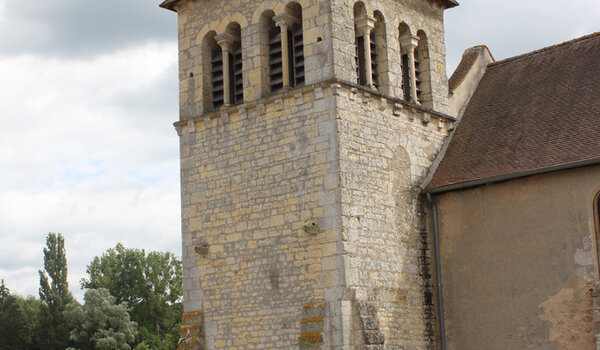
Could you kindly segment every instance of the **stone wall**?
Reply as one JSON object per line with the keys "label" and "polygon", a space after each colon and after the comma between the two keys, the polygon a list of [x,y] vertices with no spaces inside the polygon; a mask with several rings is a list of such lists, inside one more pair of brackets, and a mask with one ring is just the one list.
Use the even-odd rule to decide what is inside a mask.
{"label": "stone wall", "polygon": [[353,82],[357,80],[354,60],[355,44],[354,18],[353,9],[355,3],[359,2],[364,3],[368,14],[372,16],[376,12],[381,13],[385,20],[385,26],[389,72],[389,79],[390,88],[386,93],[397,98],[403,98],[402,86],[400,43],[399,45],[399,25],[404,22],[409,26],[412,35],[416,35],[421,30],[426,34],[429,48],[430,71],[431,75],[432,106],[433,110],[448,113],[448,85],[445,65],[446,59],[443,13],[444,9],[432,1],[416,0],[399,1],[395,0],[372,0],[366,1],[344,0],[331,0],[333,44],[335,77],[342,80]]}
{"label": "stone wall", "polygon": [[[369,303],[378,310],[379,328],[385,337],[385,349],[427,349],[431,338],[431,325],[430,300],[427,296],[428,274],[426,264],[429,252],[428,247],[423,247],[424,230],[419,199],[419,186],[452,124],[450,120],[402,105],[385,98],[380,98],[359,90],[342,87],[338,95],[338,121],[340,156],[340,171],[342,202],[342,239],[346,278],[347,294],[344,312],[350,313],[354,303]],[[362,334],[348,336],[358,345]]]}
{"label": "stone wall", "polygon": [[[326,82],[251,103],[176,123],[181,139],[183,245],[184,273],[184,303],[186,312],[202,311],[203,339],[208,349],[285,349],[297,346],[332,349],[362,349],[362,345],[403,346],[408,349],[426,349],[429,340],[426,297],[428,280],[424,275],[427,247],[423,247],[418,186],[452,123],[452,119],[344,84]],[[319,304],[322,316],[309,317],[306,312]]]}
{"label": "stone wall", "polygon": [[202,311],[207,349],[289,349],[297,346],[306,318],[303,313],[307,305],[323,304],[328,317],[321,320],[322,338],[318,343],[330,346],[332,341],[328,332],[336,304],[328,291],[344,285],[340,253],[339,173],[334,102],[329,90],[313,86],[271,99],[177,123],[181,138],[182,221],[183,228],[184,302],[185,312]]}
{"label": "stone wall", "polygon": [[[445,66],[445,47],[443,13],[444,9],[434,1],[419,0],[399,1],[370,0],[366,1],[344,0],[298,0],[302,7],[306,80],[307,85],[335,78],[356,83],[355,61],[355,39],[353,7],[356,2],[364,3],[370,16],[379,11],[385,20],[387,67],[384,79],[389,82],[389,88],[382,92],[397,98],[403,98],[399,33],[400,23],[406,23],[410,28],[411,34],[416,36],[421,30],[426,36],[428,44],[428,62],[430,82],[424,81],[431,93],[431,109],[448,113],[448,87]],[[207,106],[207,82],[203,80],[205,68],[203,60],[208,54],[203,47],[203,40],[209,32],[223,33],[230,23],[238,23],[242,31],[244,98],[247,102],[255,101],[270,94],[267,84],[267,64],[265,58],[265,44],[261,39],[263,28],[260,16],[270,10],[276,14],[284,12],[286,5],[292,1],[276,0],[262,1],[248,0],[222,1],[180,1],[176,6],[179,21],[180,113],[182,119],[203,114],[211,110]]]}
{"label": "stone wall", "polygon": [[[204,78],[206,69],[202,61],[209,55],[203,47],[203,41],[207,34],[213,31],[218,34],[223,33],[230,23],[239,23],[241,30],[243,65],[244,97],[245,102],[251,102],[270,95],[267,82],[267,63],[265,57],[266,43],[260,38],[264,31],[260,16],[272,10],[274,14],[284,13],[286,6],[292,1],[274,0],[257,1],[253,0],[220,0],[216,1],[181,1],[175,6],[178,13],[179,38],[180,118],[184,119],[210,112],[210,108],[206,108],[208,87]],[[318,0],[297,0],[302,7],[306,80],[307,85],[333,78],[333,63],[331,45],[330,21],[331,13],[328,1]]]}
{"label": "stone wall", "polygon": [[[354,0],[299,0],[303,18],[306,86],[273,94],[268,89],[262,13],[283,13],[290,0],[190,1],[176,3],[179,22],[181,120],[175,124],[180,135],[185,322],[181,332],[183,349],[343,349],[348,350],[425,349],[431,346],[431,321],[428,282],[428,248],[420,214],[418,187],[454,120],[442,113],[447,109],[447,85],[444,67],[443,10],[430,1],[366,1],[370,13],[379,10],[384,17],[389,53],[389,90],[385,93],[355,86],[353,8]],[[240,25],[243,60],[244,104],[213,111],[210,106],[204,38],[210,33],[220,34],[233,22]],[[422,29],[428,37],[433,110],[402,101],[398,26],[404,20],[415,33]]]}

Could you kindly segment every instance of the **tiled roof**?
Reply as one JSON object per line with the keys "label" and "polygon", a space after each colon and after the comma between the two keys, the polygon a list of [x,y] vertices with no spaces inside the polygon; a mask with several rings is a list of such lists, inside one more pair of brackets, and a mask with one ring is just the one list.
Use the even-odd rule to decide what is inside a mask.
{"label": "tiled roof", "polygon": [[444,1],[448,8],[450,8],[458,6],[460,4],[457,1],[453,0],[446,0]]}
{"label": "tiled roof", "polygon": [[576,164],[600,158],[600,32],[588,36],[526,54],[490,64],[486,72],[473,95],[440,163],[427,187],[429,191],[437,191],[503,177],[512,174],[526,174],[538,170]]}
{"label": "tiled roof", "polygon": [[163,8],[164,8],[168,9],[173,10],[173,7],[175,3],[179,1],[180,0],[164,0],[159,6]]}

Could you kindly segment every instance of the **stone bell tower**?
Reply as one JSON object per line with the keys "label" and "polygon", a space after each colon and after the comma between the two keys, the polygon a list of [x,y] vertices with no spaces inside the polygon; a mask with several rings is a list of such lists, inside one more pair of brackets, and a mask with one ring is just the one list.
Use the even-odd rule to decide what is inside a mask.
{"label": "stone bell tower", "polygon": [[184,313],[180,349],[428,349],[436,347],[435,322],[431,297],[427,236],[422,221],[418,186],[454,122],[448,111],[448,88],[445,66],[443,11],[458,4],[451,0],[166,0],[161,6],[179,13],[180,119],[174,124],[180,137],[184,284]]}

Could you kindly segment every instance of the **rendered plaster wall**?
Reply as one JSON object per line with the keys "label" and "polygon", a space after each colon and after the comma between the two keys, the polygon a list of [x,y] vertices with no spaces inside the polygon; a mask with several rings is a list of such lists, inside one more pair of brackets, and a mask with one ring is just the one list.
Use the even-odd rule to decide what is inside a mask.
{"label": "rendered plaster wall", "polygon": [[448,346],[449,350],[494,349],[567,349],[588,350],[596,349],[592,293],[599,274],[595,266],[594,219],[593,201],[600,188],[600,166],[591,166],[530,177],[438,195],[442,273]]}
{"label": "rendered plaster wall", "polygon": [[[429,284],[429,253],[419,197],[421,183],[452,123],[446,119],[401,106],[383,98],[349,88],[341,88],[338,92],[338,117],[341,194],[342,235],[346,288],[343,313],[354,320],[352,326],[347,327],[347,349],[365,349],[364,345],[383,345],[366,349],[427,349],[434,340],[434,325]],[[377,327],[368,326],[367,320],[377,319]],[[373,334],[374,328],[381,333]]]}

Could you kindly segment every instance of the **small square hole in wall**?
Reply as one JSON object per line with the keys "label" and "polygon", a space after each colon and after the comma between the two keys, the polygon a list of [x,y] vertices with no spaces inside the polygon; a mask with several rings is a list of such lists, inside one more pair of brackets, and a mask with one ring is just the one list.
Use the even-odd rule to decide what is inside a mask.
{"label": "small square hole in wall", "polygon": [[194,249],[198,257],[204,258],[208,257],[209,251],[209,246],[206,242],[202,242],[202,241],[197,244],[194,245]]}
{"label": "small square hole in wall", "polygon": [[309,234],[314,235],[318,234],[320,232],[318,220],[314,219],[306,222],[303,226],[303,228],[304,232]]}

